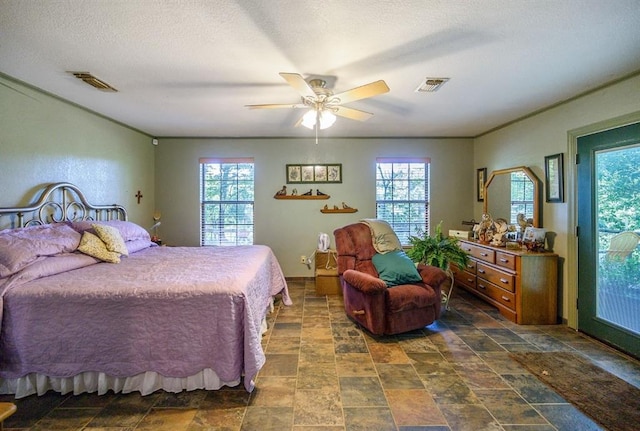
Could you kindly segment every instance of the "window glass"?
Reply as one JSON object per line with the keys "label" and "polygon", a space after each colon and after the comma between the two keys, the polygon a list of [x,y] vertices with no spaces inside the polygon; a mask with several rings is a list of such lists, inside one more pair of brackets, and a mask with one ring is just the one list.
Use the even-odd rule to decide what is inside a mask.
{"label": "window glass", "polygon": [[215,245],[224,246],[253,244],[254,228],[254,165],[252,159],[234,160],[219,160],[205,159],[200,162],[201,216],[201,246],[211,246]]}
{"label": "window glass", "polygon": [[403,245],[409,245],[409,237],[424,232],[428,232],[429,226],[429,159],[394,160],[378,159],[376,166],[376,217],[387,221],[393,228]]}

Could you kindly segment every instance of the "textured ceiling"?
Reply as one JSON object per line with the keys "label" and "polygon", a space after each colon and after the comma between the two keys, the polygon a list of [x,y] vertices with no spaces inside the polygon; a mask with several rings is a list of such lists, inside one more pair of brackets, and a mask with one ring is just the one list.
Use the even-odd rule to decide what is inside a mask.
{"label": "textured ceiling", "polygon": [[[324,136],[355,137],[475,136],[509,122],[640,70],[640,3],[636,0],[440,0],[235,0],[156,0],[0,0],[0,72],[154,136],[227,137],[271,137],[310,136],[314,132],[294,125],[303,113],[302,109],[250,110],[243,105],[270,103],[299,103],[299,96],[277,73],[282,72],[330,76],[336,93],[383,78],[392,91],[374,98],[353,102],[346,106],[375,113],[369,121],[362,122],[339,118],[334,126],[320,133]],[[116,93],[99,92],[65,72],[88,71],[120,90]],[[418,93],[414,91],[425,77],[447,77],[451,80],[435,93]]]}

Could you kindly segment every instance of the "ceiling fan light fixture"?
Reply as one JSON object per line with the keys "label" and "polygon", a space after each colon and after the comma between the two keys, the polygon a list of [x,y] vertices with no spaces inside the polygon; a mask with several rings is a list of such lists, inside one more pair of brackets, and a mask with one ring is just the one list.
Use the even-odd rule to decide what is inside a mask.
{"label": "ceiling fan light fixture", "polygon": [[336,120],[336,116],[332,113],[325,110],[319,111],[311,109],[303,116],[302,125],[310,129],[315,129],[316,121],[319,116],[320,129],[325,129],[330,127],[334,124]]}
{"label": "ceiling fan light fixture", "polygon": [[431,78],[427,77],[415,90],[417,92],[435,92],[450,79],[448,78]]}

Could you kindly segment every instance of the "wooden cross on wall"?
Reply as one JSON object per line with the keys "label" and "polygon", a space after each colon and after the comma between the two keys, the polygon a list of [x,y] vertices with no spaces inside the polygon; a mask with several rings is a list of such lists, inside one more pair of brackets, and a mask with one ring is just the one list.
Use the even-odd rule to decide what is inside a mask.
{"label": "wooden cross on wall", "polygon": [[143,196],[140,191],[141,190],[138,190],[136,195],[135,196],[137,199],[137,203],[140,204],[141,197],[142,199],[143,197]]}

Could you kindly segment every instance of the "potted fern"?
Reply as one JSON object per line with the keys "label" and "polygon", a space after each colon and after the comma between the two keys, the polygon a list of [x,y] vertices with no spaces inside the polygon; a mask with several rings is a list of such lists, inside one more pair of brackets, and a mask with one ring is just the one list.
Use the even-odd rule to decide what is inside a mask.
{"label": "potted fern", "polygon": [[451,262],[463,270],[467,266],[469,259],[468,255],[459,247],[457,238],[442,235],[442,221],[435,227],[435,235],[431,236],[427,232],[417,231],[418,235],[409,237],[411,248],[407,251],[407,255],[415,262],[438,267],[446,271],[451,279],[450,291],[442,293],[442,301],[445,309],[448,309],[448,302],[450,298],[454,283],[453,274],[450,268]]}

